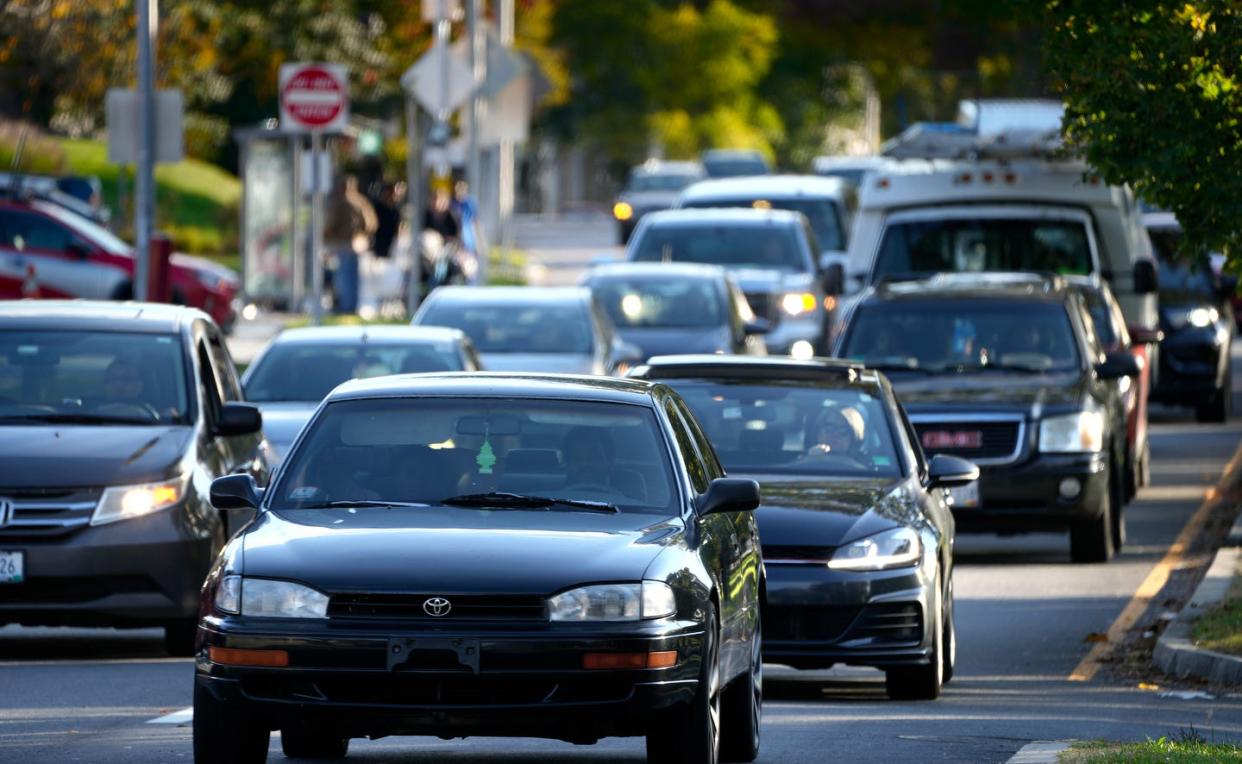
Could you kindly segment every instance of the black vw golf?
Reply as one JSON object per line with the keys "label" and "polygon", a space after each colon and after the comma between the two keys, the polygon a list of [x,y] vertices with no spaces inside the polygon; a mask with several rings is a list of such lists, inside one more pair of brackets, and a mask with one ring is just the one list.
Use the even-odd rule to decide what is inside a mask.
{"label": "black vw golf", "polygon": [[218,479],[211,497],[219,509],[258,507],[259,515],[221,554],[203,589],[194,702],[194,753],[198,762],[264,761],[272,729],[280,729],[283,752],[294,757],[342,757],[351,737],[496,735],[549,737],[587,744],[609,735],[645,735],[650,760],[676,762],[751,761],[758,752],[762,689],[759,612],[764,572],[753,515],[760,493],[754,481],[727,478],[680,397],[662,384],[587,377],[477,374],[390,377],[347,383],[328,396],[291,450],[269,489],[261,493],[247,475]]}
{"label": "black vw golf", "polygon": [[889,696],[902,699],[935,699],[954,668],[956,649],[953,609],[953,524],[945,488],[972,484],[978,468],[956,457],[939,456],[926,463],[914,433],[882,374],[842,361],[708,356],[656,356],[632,375],[669,384],[682,394],[732,474],[756,478],[763,486],[763,504],[758,513],[768,577],[764,609],[765,659],[800,668],[825,668],[837,663],[883,668]]}

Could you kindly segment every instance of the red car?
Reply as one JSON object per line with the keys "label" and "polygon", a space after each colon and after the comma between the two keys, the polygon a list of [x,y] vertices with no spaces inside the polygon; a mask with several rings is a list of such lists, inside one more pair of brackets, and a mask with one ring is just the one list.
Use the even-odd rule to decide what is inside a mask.
{"label": "red car", "polygon": [[[132,247],[103,227],[62,207],[40,200],[0,199],[0,299],[35,298],[75,298],[123,300],[132,298],[135,264]],[[169,276],[172,302],[202,309],[227,331],[235,319],[233,300],[239,289],[239,280],[231,270],[204,259],[187,255],[173,254]]]}

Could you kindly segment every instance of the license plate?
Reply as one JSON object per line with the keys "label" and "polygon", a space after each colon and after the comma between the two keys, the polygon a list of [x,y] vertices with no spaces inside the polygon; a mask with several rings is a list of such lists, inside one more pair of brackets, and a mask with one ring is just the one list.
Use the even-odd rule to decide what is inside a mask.
{"label": "license plate", "polygon": [[950,503],[953,508],[977,508],[980,503],[979,491],[977,481],[964,486],[949,488],[949,495]]}
{"label": "license plate", "polygon": [[0,584],[11,583],[20,583],[24,581],[24,560],[22,551],[0,551]]}

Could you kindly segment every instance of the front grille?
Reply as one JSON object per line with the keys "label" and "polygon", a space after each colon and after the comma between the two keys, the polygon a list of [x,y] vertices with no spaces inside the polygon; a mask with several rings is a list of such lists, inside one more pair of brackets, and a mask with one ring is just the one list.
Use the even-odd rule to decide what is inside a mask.
{"label": "front grille", "polygon": [[763,610],[763,630],[765,639],[776,641],[818,641],[829,642],[837,640],[856,619],[860,609],[856,607],[810,606],[769,606]]}
{"label": "front grille", "polygon": [[750,307],[755,316],[766,320],[773,325],[779,322],[780,314],[778,301],[770,294],[765,292],[746,292],[745,296]]}
{"label": "front grille", "polygon": [[916,603],[889,603],[868,606],[846,636],[848,641],[863,640],[870,642],[900,643],[921,641],[923,632],[921,607]]}
{"label": "front grille", "polygon": [[101,495],[101,490],[96,488],[54,488],[42,489],[20,488],[16,489],[0,488],[0,499],[13,503],[7,524],[0,526],[0,539],[27,539],[50,538],[67,535],[89,524],[90,520]]}
{"label": "front grille", "polygon": [[1024,428],[1020,419],[977,421],[954,419],[933,420],[920,417],[912,417],[912,422],[923,446],[925,455],[948,454],[974,460],[989,460],[1006,461],[1016,458],[1020,445],[1019,441]]}
{"label": "front grille", "polygon": [[780,563],[784,562],[795,563],[799,562],[826,563],[832,556],[835,551],[835,547],[785,545],[770,545],[764,544],[763,549],[764,562],[773,563]]}
{"label": "front grille", "polygon": [[[534,595],[460,595],[389,593],[342,593],[331,596],[328,611],[329,618],[347,619],[396,620],[419,620],[431,622],[483,621],[517,621],[536,622],[547,621],[545,597]],[[431,598],[442,598],[449,600],[450,608],[444,616],[434,617],[424,609],[424,604]]]}

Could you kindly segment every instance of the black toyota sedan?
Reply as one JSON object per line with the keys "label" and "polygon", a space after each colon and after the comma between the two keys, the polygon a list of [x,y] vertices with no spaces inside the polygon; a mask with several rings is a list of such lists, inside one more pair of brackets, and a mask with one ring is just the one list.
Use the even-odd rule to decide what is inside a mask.
{"label": "black toyota sedan", "polygon": [[283,751],[294,758],[344,756],[350,737],[398,735],[551,737],[585,744],[610,735],[646,735],[649,760],[673,762],[751,761],[758,753],[762,684],[759,607],[764,572],[753,514],[760,492],[753,480],[728,478],[678,395],[665,386],[630,380],[484,373],[391,377],[349,382],[331,393],[296,442],[267,491],[261,493],[247,475],[219,479],[211,490],[217,508],[258,508],[261,514],[222,552],[203,589],[194,702],[194,743],[197,762],[263,761],[272,729],[280,729]]}
{"label": "black toyota sedan", "polygon": [[890,698],[934,699],[953,672],[956,653],[953,602],[953,521],[945,489],[969,485],[978,477],[977,467],[958,458],[941,455],[926,463],[913,431],[882,374],[840,361],[706,356],[657,356],[633,375],[673,386],[686,401],[732,475],[755,478],[762,485],[763,503],[757,515],[768,574],[763,620],[766,660],[801,668],[824,668],[840,663],[883,668]]}
{"label": "black toyota sedan", "polygon": [[926,453],[962,455],[982,467],[977,487],[960,491],[953,505],[959,531],[996,532],[1069,531],[1071,556],[1074,562],[1106,562],[1124,541],[1124,472],[1127,438],[1126,411],[1117,379],[1141,373],[1139,362],[1128,350],[1105,352],[1081,294],[1058,277],[1030,273],[950,274],[882,284],[863,293],[848,314],[836,354],[886,371],[903,403]]}

